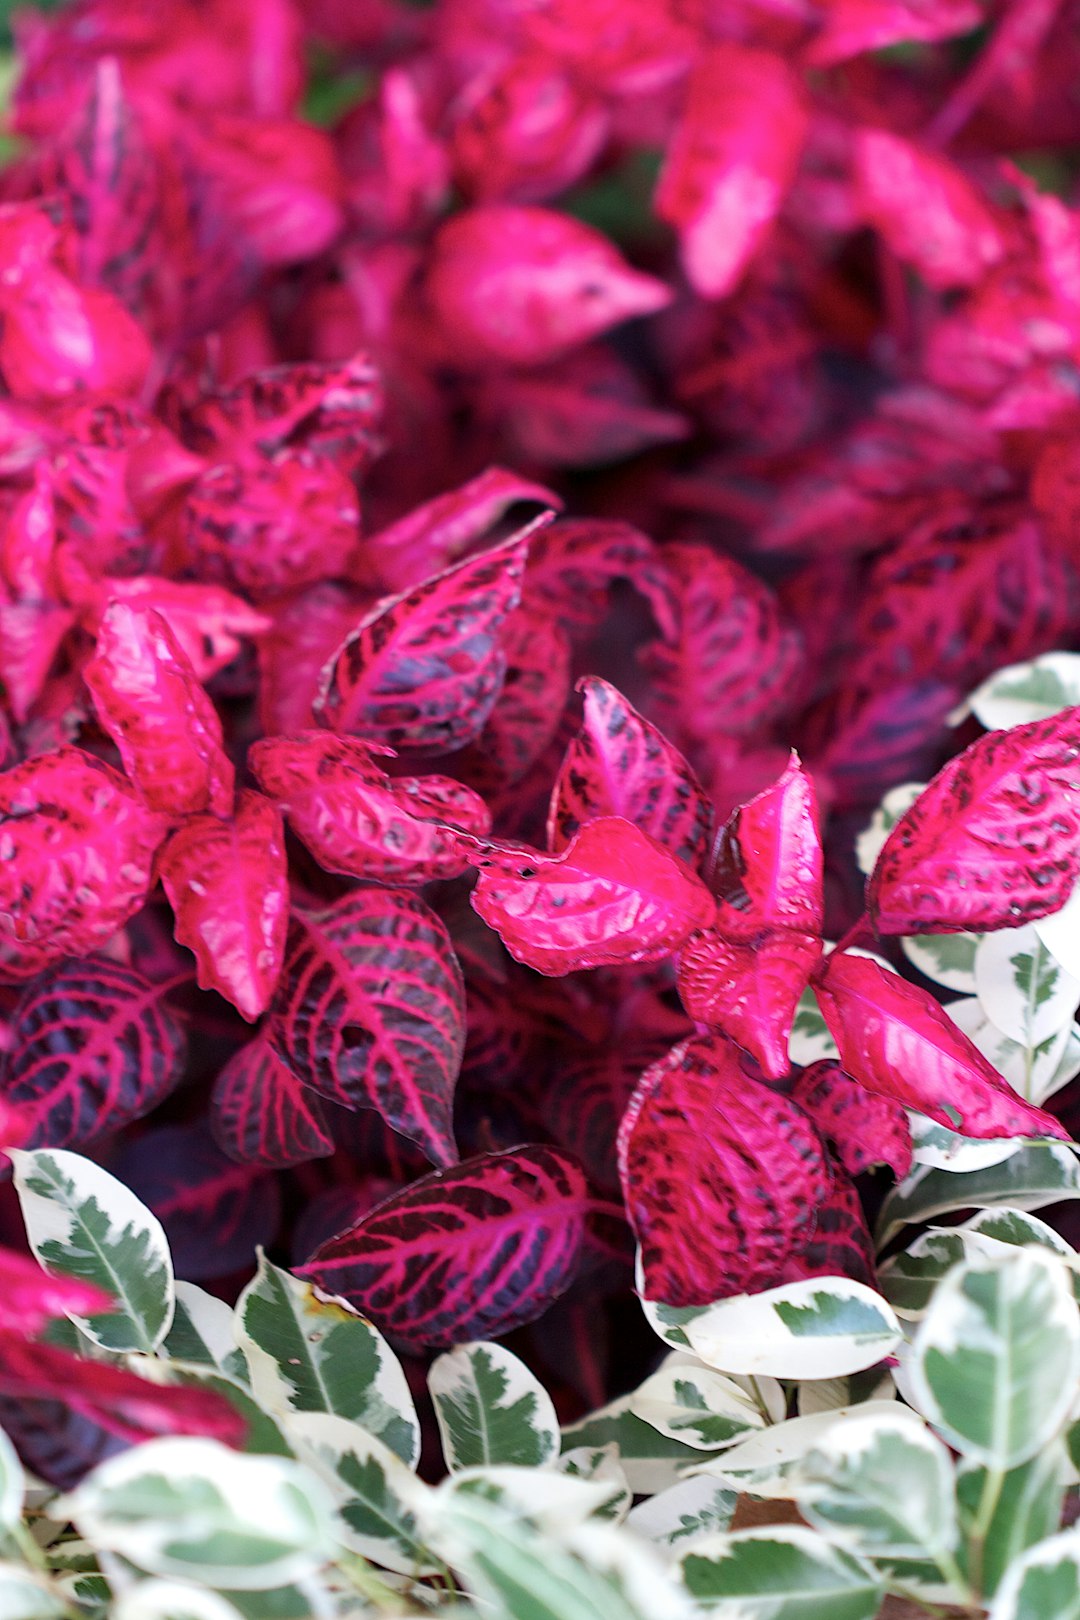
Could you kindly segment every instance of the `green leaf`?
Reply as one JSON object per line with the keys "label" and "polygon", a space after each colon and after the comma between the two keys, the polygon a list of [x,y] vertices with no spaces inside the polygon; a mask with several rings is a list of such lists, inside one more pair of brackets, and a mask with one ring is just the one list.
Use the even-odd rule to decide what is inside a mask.
{"label": "green leaf", "polygon": [[239,1298],[236,1309],[236,1337],[246,1359],[255,1396],[275,1413],[318,1412],[335,1414],[367,1429],[412,1467],[419,1458],[420,1433],[414,1405],[401,1364],[377,1329],[342,1300],[319,1298],[312,1287],[272,1264],[260,1253],[258,1272]]}
{"label": "green leaf", "polygon": [[902,950],[909,961],[924,975],[940,985],[967,995],[974,995],[976,991],[975,967],[977,947],[986,936],[972,933],[959,933],[946,935],[904,937],[900,942]]}
{"label": "green leaf", "polygon": [[797,1500],[803,1516],[836,1543],[868,1557],[881,1555],[917,1559],[951,1553],[957,1540],[952,1461],[947,1450],[915,1415],[898,1406],[894,1413],[853,1418],[826,1431],[795,1474]]}
{"label": "green leaf", "polygon": [[665,1554],[678,1555],[688,1544],[727,1529],[733,1516],[739,1495],[738,1489],[705,1475],[697,1475],[682,1480],[666,1490],[643,1501],[631,1510],[626,1525],[636,1533],[657,1544]]}
{"label": "green leaf", "polygon": [[494,1343],[464,1345],[436,1358],[430,1370],[428,1381],[447,1465],[451,1470],[495,1464],[541,1467],[555,1458],[559,1449],[559,1427],[552,1399],[525,1365],[509,1351]]}
{"label": "green leaf", "polygon": [[632,1411],[660,1432],[700,1450],[718,1450],[764,1426],[764,1417],[750,1394],[732,1379],[700,1363],[676,1356],[645,1381],[630,1397]]}
{"label": "green leaf", "polygon": [[1043,1541],[1031,1549],[1013,1565],[1004,1578],[989,1612],[988,1620],[1080,1620],[1080,1533],[1074,1528]]}
{"label": "green leaf", "polygon": [[120,1596],[112,1608],[111,1620],[241,1620],[240,1611],[219,1593],[178,1581],[150,1579],[131,1588]]}
{"label": "green leaf", "polygon": [[872,1566],[842,1549],[832,1547],[815,1532],[798,1526],[780,1526],[721,1535],[695,1545],[682,1559],[683,1578],[690,1593],[702,1603],[731,1603],[731,1614],[741,1620],[873,1620],[883,1595],[883,1587]]}
{"label": "green leaf", "polygon": [[175,1360],[212,1367],[243,1383],[248,1383],[247,1365],[236,1343],[233,1311],[227,1303],[189,1282],[179,1280],[175,1285],[175,1310],[172,1324],[161,1346],[167,1355]]}
{"label": "green leaf", "polygon": [[873,1365],[892,1352],[901,1336],[898,1322],[886,1300],[868,1286],[843,1277],[819,1277],[787,1284],[752,1295],[737,1296],[708,1307],[682,1326],[695,1354],[710,1366],[730,1373],[770,1375],[777,1378],[810,1379],[844,1375]]}
{"label": "green leaf", "polygon": [[914,1399],[919,1408],[963,1455],[998,1469],[1014,1468],[1047,1444],[1064,1424],[1080,1384],[1080,1321],[1064,1265],[1040,1249],[1018,1249],[1004,1255],[971,1257],[942,1280],[914,1341],[908,1370]]}
{"label": "green leaf", "polygon": [[297,1411],[288,1420],[288,1435],[302,1457],[320,1474],[332,1491],[338,1510],[338,1532],[343,1543],[353,1551],[389,1569],[410,1576],[435,1573],[442,1567],[426,1546],[418,1529],[417,1508],[429,1490],[392,1449],[357,1424],[334,1414]]}
{"label": "green leaf", "polygon": [[[254,1398],[249,1387],[240,1381],[203,1364],[170,1361],[153,1364],[153,1376],[157,1377],[157,1367],[162,1369],[160,1381],[207,1389],[219,1395],[230,1404],[247,1425],[243,1450],[248,1454],[292,1457],[294,1453],[278,1420]],[[145,1375],[151,1372],[150,1368],[142,1366],[138,1370]]]}
{"label": "green leaf", "polygon": [[962,1174],[922,1166],[906,1178],[885,1199],[878,1219],[877,1240],[882,1247],[907,1224],[921,1224],[950,1211],[1008,1206],[1025,1210],[1037,1209],[1062,1200],[1080,1197],[1080,1166],[1072,1149],[1061,1144],[1025,1144],[1002,1162]]}
{"label": "green leaf", "polygon": [[987,730],[1001,730],[1034,720],[1048,718],[1062,709],[1080,703],[1080,655],[1069,652],[1052,651],[1028,662],[1011,665],[997,671],[979,686],[968,700],[971,710]]}
{"label": "green leaf", "polygon": [[975,954],[974,974],[978,998],[986,1016],[997,1029],[1025,1048],[1032,1049],[1047,1041],[1071,1023],[1080,997],[1080,982],[1069,974],[1045,947],[1032,924],[1021,928],[1005,930],[985,935]]}
{"label": "green leaf", "polygon": [[118,1309],[84,1318],[70,1317],[94,1344],[112,1352],[154,1352],[171,1326],[174,1308],[174,1281],[168,1244],[162,1225],[125,1185],[89,1160],[65,1150],[10,1150],[16,1186],[31,1248],[45,1269],[94,1284],[116,1297]]}
{"label": "green leaf", "polygon": [[489,1465],[462,1470],[447,1476],[438,1489],[442,1493],[453,1492],[481,1498],[500,1507],[517,1518],[525,1518],[537,1529],[553,1535],[561,1534],[593,1518],[611,1519],[612,1487],[602,1478],[554,1468],[540,1470],[512,1465]]}
{"label": "green leaf", "polygon": [[981,1537],[980,1569],[970,1572],[978,1576],[979,1589],[985,1598],[994,1594],[1009,1568],[1028,1549],[1052,1534],[1059,1528],[1066,1487],[1066,1456],[1062,1443],[1056,1440],[1027,1461],[1007,1473],[999,1487],[983,1465],[962,1462],[957,1474],[957,1503],[965,1532],[973,1529],[987,1490],[997,1491],[994,1511]]}
{"label": "green leaf", "polygon": [[611,1443],[598,1447],[577,1447],[563,1452],[556,1461],[556,1471],[571,1478],[603,1485],[605,1489],[604,1500],[592,1511],[596,1517],[621,1522],[626,1516],[632,1504],[633,1496],[626,1474],[619,1460],[617,1445]]}
{"label": "green leaf", "polygon": [[[933,1229],[915,1240],[908,1249],[879,1267],[878,1278],[883,1291],[898,1314],[908,1319],[919,1319],[928,1307],[938,1283],[951,1268],[973,1254],[1000,1254],[1005,1247],[1043,1247],[1069,1258],[1074,1252],[1055,1230],[1030,1213],[1005,1207],[981,1212],[958,1228]],[[1080,1277],[1074,1277],[1074,1289],[1080,1285]]]}
{"label": "green leaf", "polygon": [[667,1488],[677,1481],[683,1464],[703,1462],[704,1458],[700,1450],[664,1435],[635,1415],[631,1409],[632,1396],[622,1396],[576,1423],[565,1427],[562,1432],[563,1450],[605,1446],[613,1443],[618,1447],[619,1459],[634,1495],[650,1495]]}
{"label": "green leaf", "polygon": [[494,1503],[464,1492],[435,1493],[431,1531],[482,1604],[486,1620],[689,1620],[691,1607],[651,1549],[624,1531],[590,1521],[560,1535],[543,1534]]}
{"label": "green leaf", "polygon": [[0,1562],[0,1620],[61,1620],[70,1613],[67,1606],[45,1580],[19,1564]]}
{"label": "green leaf", "polygon": [[171,1437],[144,1443],[107,1460],[54,1510],[71,1518],[83,1536],[99,1548],[117,1553],[144,1572],[242,1590],[266,1590],[303,1577],[324,1562],[334,1546],[332,1501],[320,1479],[300,1463],[280,1457],[242,1455],[208,1438]]}

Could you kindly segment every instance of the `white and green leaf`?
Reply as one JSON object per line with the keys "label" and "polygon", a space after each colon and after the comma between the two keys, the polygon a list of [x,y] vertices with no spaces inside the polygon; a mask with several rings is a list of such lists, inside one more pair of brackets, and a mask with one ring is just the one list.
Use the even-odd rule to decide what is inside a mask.
{"label": "white and green leaf", "polygon": [[900,942],[905,957],[925,976],[944,987],[966,995],[976,994],[975,968],[977,949],[985,935],[961,932],[954,934],[903,937]]}
{"label": "white and green leaf", "polygon": [[635,1415],[631,1408],[632,1396],[625,1395],[562,1430],[562,1451],[615,1445],[628,1482],[635,1495],[650,1495],[670,1487],[679,1479],[682,1466],[702,1462],[702,1451],[661,1433]]}
{"label": "white and green leaf", "polygon": [[993,1208],[1002,1205],[1029,1211],[1063,1200],[1080,1197],[1080,1166],[1074,1153],[1064,1144],[1023,1143],[1003,1161],[961,1174],[925,1166],[918,1167],[885,1198],[878,1220],[877,1241],[882,1248],[907,1224],[923,1224],[944,1213],[965,1209]]}
{"label": "white and green leaf", "polygon": [[760,1431],[717,1456],[701,1463],[691,1470],[684,1469],[684,1474],[703,1475],[746,1489],[759,1496],[791,1498],[794,1493],[792,1476],[810,1450],[837,1425],[876,1415],[892,1416],[897,1409],[894,1400],[871,1400],[849,1409],[837,1409],[789,1419]]}
{"label": "white and green leaf", "polygon": [[593,1511],[593,1516],[620,1522],[627,1516],[634,1498],[619,1457],[617,1446],[613,1443],[597,1447],[576,1447],[562,1452],[555,1464],[557,1473],[603,1486],[606,1495]]}
{"label": "white and green leaf", "polygon": [[989,1612],[988,1620],[1080,1620],[1080,1530],[1072,1528],[1038,1543],[1013,1564],[1002,1581]]}
{"label": "white and green leaf", "polygon": [[846,1550],[832,1546],[814,1531],[798,1526],[779,1526],[723,1534],[695,1544],[683,1557],[681,1566],[686,1587],[699,1603],[721,1606],[720,1611],[740,1620],[874,1620],[883,1595],[882,1583],[871,1565]]}
{"label": "white and green leaf", "polygon": [[0,1539],[20,1522],[23,1506],[26,1484],[23,1468],[15,1448],[7,1434],[0,1428]]}
{"label": "white and green leaf", "polygon": [[175,1309],[172,1323],[161,1347],[163,1353],[177,1360],[212,1367],[241,1382],[248,1382],[247,1365],[236,1341],[233,1310],[227,1303],[192,1283],[180,1280],[175,1283]]}
{"label": "white and green leaf", "polygon": [[1064,651],[1051,651],[1032,660],[1003,667],[985,680],[969,697],[967,707],[987,730],[1000,730],[1052,716],[1064,708],[1080,704],[1080,654]]}
{"label": "white and green leaf", "polygon": [[0,1620],[68,1620],[71,1610],[53,1585],[44,1577],[19,1564],[0,1561]]}
{"label": "white and green leaf", "polygon": [[111,1620],[242,1620],[241,1611],[218,1592],[179,1581],[151,1579],[131,1587],[118,1598],[111,1610]]}
{"label": "white and green leaf", "polygon": [[257,1273],[241,1294],[236,1307],[236,1338],[246,1360],[254,1393],[270,1410],[282,1415],[297,1412],[333,1413],[365,1428],[412,1467],[419,1458],[420,1432],[413,1401],[400,1361],[374,1326],[341,1300],[319,1297],[313,1287],[272,1264],[260,1253]]}
{"label": "white and green leaf", "polygon": [[1048,1443],[1064,1425],[1080,1388],[1080,1321],[1065,1265],[1043,1250],[1022,1247],[998,1256],[971,1257],[948,1273],[939,1285],[917,1332],[906,1371],[918,1407],[964,1457],[1001,1469],[1015,1468]]}
{"label": "white and green leaf", "polygon": [[1005,1207],[981,1211],[959,1227],[931,1229],[915,1240],[907,1250],[891,1258],[880,1267],[877,1275],[883,1291],[901,1318],[917,1320],[925,1313],[940,1281],[950,1269],[971,1255],[1000,1253],[1007,1247],[1045,1247],[1069,1259],[1074,1252],[1055,1230],[1030,1213]]}
{"label": "white and green leaf", "polygon": [[739,1488],[705,1475],[695,1475],[680,1481],[666,1490],[642,1501],[632,1509],[627,1520],[628,1528],[655,1544],[663,1556],[674,1559],[694,1542],[729,1528],[739,1497]]}
{"label": "white and green leaf", "polygon": [[840,1276],[806,1279],[766,1290],[756,1295],[741,1295],[712,1305],[682,1327],[695,1354],[710,1366],[729,1373],[766,1374],[777,1378],[806,1379],[844,1375],[869,1367],[890,1354],[902,1337],[899,1325],[886,1299],[864,1284]]}
{"label": "white and green leaf", "polygon": [[611,1519],[611,1485],[601,1477],[590,1478],[556,1468],[539,1470],[511,1465],[490,1465],[462,1470],[447,1476],[438,1488],[440,1494],[454,1493],[482,1499],[498,1506],[515,1517],[528,1519],[535,1528],[553,1536],[562,1534],[592,1519]]}
{"label": "white and green leaf", "polygon": [[1065,904],[1055,912],[1033,924],[1036,933],[1052,956],[1060,963],[1064,970],[1076,977],[1080,977],[1080,883],[1073,890]]}
{"label": "white and green leaf", "polygon": [[[1030,1547],[1054,1533],[1060,1525],[1066,1487],[1067,1459],[1062,1441],[1056,1440],[1002,1478],[979,1463],[962,1462],[957,1471],[957,1504],[962,1526],[972,1542],[975,1559],[965,1559],[983,1597],[993,1596],[1011,1565]],[[988,1520],[983,1518],[987,1501],[994,1505]]]}
{"label": "white and green leaf", "polygon": [[977,995],[985,1015],[998,1030],[1026,1048],[1034,1049],[1071,1024],[1080,998],[1080,983],[1049,952],[1033,925],[990,933],[984,936],[975,952],[974,973]]}
{"label": "white and green leaf", "polygon": [[549,1394],[520,1359],[500,1345],[482,1342],[461,1346],[434,1359],[428,1381],[447,1465],[451,1470],[496,1464],[542,1467],[558,1456],[560,1426]]}
{"label": "white and green leaf", "polygon": [[892,829],[924,790],[926,783],[903,783],[891,789],[874,812],[868,825],[855,839],[856,858],[860,871],[866,876],[870,875]]}
{"label": "white and green leaf", "polygon": [[961,1174],[998,1164],[1022,1149],[1022,1142],[1010,1138],[978,1139],[964,1136],[931,1120],[917,1111],[907,1110],[912,1139],[912,1157],[914,1167],[927,1166]]}
{"label": "white and green leaf", "polygon": [[85,1317],[70,1317],[93,1343],[108,1351],[153,1353],[169,1331],[174,1311],[174,1280],[168,1242],[160,1222],[125,1185],[95,1163],[75,1153],[57,1149],[11,1150],[14,1178],[30,1245],[39,1262],[50,1272],[79,1279],[103,1289],[116,1299],[116,1309]]}
{"label": "white and green leaf", "polygon": [[663,1434],[701,1450],[715,1451],[732,1444],[752,1431],[764,1427],[765,1418],[751,1395],[731,1378],[701,1363],[674,1357],[647,1379],[630,1397],[631,1409],[635,1414]]}
{"label": "white and green leaf", "polygon": [[1074,1026],[1069,1020],[1036,1044],[1029,1045],[1003,1032],[988,1014],[981,1000],[975,997],[948,1003],[944,1010],[981,1053],[1021,1096],[1030,1101],[1035,1101],[1047,1095],[1060,1083],[1058,1076],[1066,1059]]}

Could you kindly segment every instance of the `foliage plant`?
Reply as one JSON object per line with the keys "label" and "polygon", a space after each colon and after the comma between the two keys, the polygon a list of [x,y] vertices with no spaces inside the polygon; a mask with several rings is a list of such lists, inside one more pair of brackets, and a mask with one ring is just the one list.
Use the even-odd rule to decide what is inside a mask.
{"label": "foliage plant", "polygon": [[1076,1225],[1080,970],[1080,722],[1078,0],[159,0],[79,0],[17,15],[0,183],[0,1323],[0,1517],[7,1568],[0,1617],[253,1620],[438,1610],[538,1620],[664,1620],[700,1610],[759,1620],[859,1620],[901,1605],[1012,1617],[1078,1614]]}

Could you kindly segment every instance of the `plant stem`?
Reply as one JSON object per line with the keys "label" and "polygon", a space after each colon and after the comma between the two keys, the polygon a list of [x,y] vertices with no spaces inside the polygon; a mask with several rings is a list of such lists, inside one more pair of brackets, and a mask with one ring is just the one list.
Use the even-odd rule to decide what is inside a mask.
{"label": "plant stem", "polygon": [[968,1533],[969,1553],[970,1586],[977,1596],[982,1597],[983,1568],[985,1541],[993,1520],[1000,1498],[1005,1479],[1005,1470],[991,1469],[987,1473],[977,1511]]}

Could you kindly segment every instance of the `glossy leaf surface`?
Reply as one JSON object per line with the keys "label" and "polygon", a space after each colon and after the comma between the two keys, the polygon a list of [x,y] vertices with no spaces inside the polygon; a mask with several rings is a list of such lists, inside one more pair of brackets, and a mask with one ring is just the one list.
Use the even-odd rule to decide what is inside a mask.
{"label": "glossy leaf surface", "polygon": [[831,1143],[844,1168],[852,1175],[860,1174],[877,1164],[887,1164],[899,1179],[908,1174],[912,1161],[911,1132],[906,1112],[899,1102],[863,1088],[832,1061],[822,1060],[804,1069],[796,1078],[790,1095],[814,1121],[822,1135]]}

